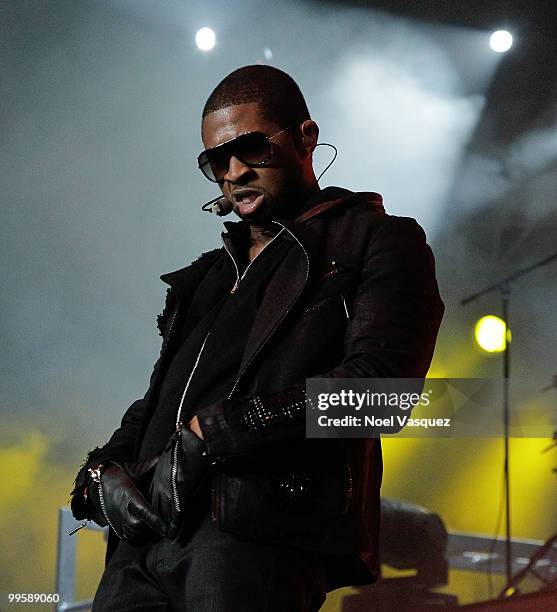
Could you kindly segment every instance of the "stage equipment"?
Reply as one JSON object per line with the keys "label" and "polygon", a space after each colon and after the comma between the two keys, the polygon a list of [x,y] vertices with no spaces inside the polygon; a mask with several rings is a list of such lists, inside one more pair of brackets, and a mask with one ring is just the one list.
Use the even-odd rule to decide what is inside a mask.
{"label": "stage equipment", "polygon": [[[554,589],[557,596],[557,533],[545,542],[543,546],[531,557],[527,566],[513,577],[511,581],[506,584],[499,597],[514,598],[522,592],[521,585],[527,581],[532,579],[537,580],[540,584],[538,591],[544,591],[550,589]],[[554,443],[542,450],[541,453],[544,454],[553,448],[557,446],[557,430],[553,436]],[[552,388],[555,384],[555,376],[554,378],[554,384],[545,389]],[[553,467],[553,472],[556,473],[557,469]],[[531,591],[531,587],[527,590]]]}
{"label": "stage equipment", "polygon": [[416,580],[422,585],[431,587],[445,585],[448,578],[448,563],[446,556],[448,534],[442,519],[436,514],[423,507],[400,501],[385,498],[381,498],[381,561],[386,564],[397,569],[413,569],[417,570]]}
{"label": "stage equipment", "polygon": [[489,43],[492,50],[498,53],[503,53],[507,51],[511,48],[513,42],[513,38],[510,32],[503,30],[499,30],[492,33],[490,37]]}
{"label": "stage equipment", "polygon": [[[544,544],[531,558],[528,564],[524,569],[517,573],[501,592],[499,598],[513,598],[520,594],[526,589],[521,586],[529,582],[535,581],[540,587],[534,590],[537,592],[553,589],[557,590],[557,533],[548,539]],[[532,592],[531,585],[526,590]]]}
{"label": "stage equipment", "polygon": [[[448,608],[448,611],[485,612],[549,612],[557,610],[557,590],[549,590],[547,591],[518,596],[515,598],[502,600],[500,599],[461,606],[457,608]],[[432,609],[416,608],[409,612],[432,612]]]}
{"label": "stage equipment", "polygon": [[209,51],[215,46],[216,38],[215,32],[210,28],[206,27],[202,27],[196,32],[195,39],[196,44],[199,49],[205,51]]}
{"label": "stage equipment", "polygon": [[[510,487],[509,460],[509,433],[510,403],[509,392],[510,360],[511,352],[509,339],[507,336],[503,356],[503,413],[504,435],[504,474],[506,522],[506,553],[505,558],[507,583],[511,583],[512,575],[512,551],[511,528]],[[481,290],[467,297],[461,301],[461,305],[466,305],[487,294],[496,291],[501,294],[502,302],[502,317],[506,324],[507,334],[509,327],[509,306],[512,284],[521,277],[557,259],[557,251],[551,255],[529,266],[518,270],[504,279]]]}
{"label": "stage equipment", "polygon": [[474,331],[476,342],[484,351],[492,353],[504,351],[507,340],[507,335],[510,335],[510,331],[507,327],[505,322],[499,317],[492,315],[487,315],[479,319],[475,326]]}

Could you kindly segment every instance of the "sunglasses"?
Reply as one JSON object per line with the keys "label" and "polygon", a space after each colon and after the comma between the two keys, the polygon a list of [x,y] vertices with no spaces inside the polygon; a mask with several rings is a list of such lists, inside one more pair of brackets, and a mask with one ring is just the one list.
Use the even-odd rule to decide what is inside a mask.
{"label": "sunglasses", "polygon": [[273,151],[270,140],[289,130],[290,126],[269,136],[257,131],[246,133],[202,152],[198,157],[198,167],[207,179],[216,183],[222,182],[228,170],[230,158],[234,156],[245,165],[252,167],[263,166],[271,159]]}

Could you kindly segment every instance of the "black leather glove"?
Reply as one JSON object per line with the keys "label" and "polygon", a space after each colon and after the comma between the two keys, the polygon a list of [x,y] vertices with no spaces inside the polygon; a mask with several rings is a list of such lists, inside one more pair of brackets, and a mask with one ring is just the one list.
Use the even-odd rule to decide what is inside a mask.
{"label": "black leather glove", "polygon": [[167,529],[167,536],[171,541],[184,540],[187,534],[186,518],[191,521],[199,508],[195,507],[196,498],[202,489],[204,484],[208,479],[210,465],[204,441],[187,428],[183,428],[173,434],[159,458],[151,484],[150,497],[154,509],[162,517]]}
{"label": "black leather glove", "polygon": [[93,479],[88,488],[89,499],[96,511],[95,522],[102,526],[109,525],[119,538],[133,544],[143,543],[147,537],[155,532],[165,536],[166,532],[163,520],[157,514],[138,488],[137,484],[148,472],[152,470],[157,460],[156,458],[147,462],[121,465],[115,462],[111,462],[99,470],[92,470]]}

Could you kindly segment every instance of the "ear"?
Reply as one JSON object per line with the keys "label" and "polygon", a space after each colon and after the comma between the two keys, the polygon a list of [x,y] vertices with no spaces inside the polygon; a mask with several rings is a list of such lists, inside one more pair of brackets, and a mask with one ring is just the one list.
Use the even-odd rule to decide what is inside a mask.
{"label": "ear", "polygon": [[304,121],[298,128],[295,134],[295,139],[296,147],[302,156],[302,157],[310,156],[317,144],[319,133],[319,128],[316,122],[310,119]]}

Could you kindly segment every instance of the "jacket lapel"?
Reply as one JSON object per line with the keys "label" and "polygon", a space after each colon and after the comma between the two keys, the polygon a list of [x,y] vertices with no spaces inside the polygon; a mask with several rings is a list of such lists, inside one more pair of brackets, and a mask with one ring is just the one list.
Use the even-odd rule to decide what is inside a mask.
{"label": "jacket lapel", "polygon": [[251,329],[237,377],[237,383],[254,358],[268,341],[283,320],[293,307],[302,293],[308,281],[312,267],[311,263],[314,259],[314,248],[311,229],[291,221],[282,220],[278,222],[285,228],[285,235],[283,239],[291,242],[291,246],[269,283]]}

